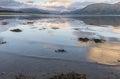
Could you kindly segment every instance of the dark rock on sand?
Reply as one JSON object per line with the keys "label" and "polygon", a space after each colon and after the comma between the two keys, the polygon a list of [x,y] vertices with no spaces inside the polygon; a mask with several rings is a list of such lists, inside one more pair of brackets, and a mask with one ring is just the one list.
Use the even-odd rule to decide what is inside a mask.
{"label": "dark rock on sand", "polygon": [[96,43],[102,43],[106,41],[102,39],[101,39],[94,39],[92,40]]}
{"label": "dark rock on sand", "polygon": [[106,41],[102,39],[92,38],[94,39],[84,38],[78,38],[78,40],[83,42],[94,41],[96,43],[102,43]]}
{"label": "dark rock on sand", "polygon": [[120,60],[117,61],[120,62]]}
{"label": "dark rock on sand", "polygon": [[27,22],[27,24],[33,24],[35,22]]}
{"label": "dark rock on sand", "polygon": [[64,49],[59,49],[54,51],[60,53],[61,52],[62,53],[67,51]]}
{"label": "dark rock on sand", "polygon": [[79,28],[72,28],[75,30],[79,30]]}
{"label": "dark rock on sand", "polygon": [[57,27],[52,27],[52,29],[60,29]]}
{"label": "dark rock on sand", "polygon": [[9,31],[16,32],[22,32],[22,30],[20,29],[14,29]]}
{"label": "dark rock on sand", "polygon": [[78,40],[83,42],[87,42],[91,39],[85,38],[80,38]]}
{"label": "dark rock on sand", "polygon": [[3,41],[1,42],[0,43],[1,44],[6,44],[8,42]]}

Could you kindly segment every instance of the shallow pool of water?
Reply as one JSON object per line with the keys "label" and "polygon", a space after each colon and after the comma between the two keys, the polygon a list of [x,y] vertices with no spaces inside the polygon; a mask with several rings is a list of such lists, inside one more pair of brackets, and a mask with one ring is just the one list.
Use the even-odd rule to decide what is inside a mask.
{"label": "shallow pool of water", "polygon": [[[107,65],[120,65],[120,19],[116,17],[111,17],[113,18],[108,17],[104,18],[87,17],[77,18],[66,18],[62,17],[50,18],[37,18],[31,19],[31,17],[27,18],[18,16],[16,17],[0,17],[0,53],[4,52],[9,54],[13,54],[13,55],[30,57],[41,58],[47,59],[47,58],[51,59],[55,59],[71,61],[89,62],[102,64]],[[20,32],[14,32],[10,30],[17,29],[23,30]],[[58,51],[60,50],[65,50],[63,51]],[[87,39],[86,41],[84,40]]]}

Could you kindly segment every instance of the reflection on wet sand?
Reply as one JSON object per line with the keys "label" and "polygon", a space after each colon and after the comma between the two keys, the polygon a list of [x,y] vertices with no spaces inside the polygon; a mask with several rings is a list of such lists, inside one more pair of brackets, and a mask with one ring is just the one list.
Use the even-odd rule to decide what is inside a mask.
{"label": "reflection on wet sand", "polygon": [[117,28],[112,28],[112,32],[120,34],[120,27],[115,27]]}
{"label": "reflection on wet sand", "polygon": [[120,61],[119,63],[120,59],[120,44],[114,43],[106,43],[104,44],[100,44],[96,47],[90,47],[90,51],[88,55],[88,60],[92,62],[96,62],[100,64],[111,65],[120,65]]}
{"label": "reflection on wet sand", "polygon": [[78,46],[90,46],[91,42],[85,42],[77,41],[76,44]]}

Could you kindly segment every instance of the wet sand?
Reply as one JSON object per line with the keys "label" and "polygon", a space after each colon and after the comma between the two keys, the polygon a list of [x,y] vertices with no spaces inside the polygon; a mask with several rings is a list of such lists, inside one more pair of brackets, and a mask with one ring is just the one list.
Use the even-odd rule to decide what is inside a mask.
{"label": "wet sand", "polygon": [[[1,75],[0,77],[4,79],[14,79],[15,75],[17,75],[21,73],[26,75],[33,76],[37,77],[37,79],[47,79],[53,75],[55,75],[61,73],[75,72],[85,74],[87,75],[87,79],[119,79],[120,77],[119,73],[120,74],[119,70],[120,72],[120,68],[119,66],[117,67],[112,66],[102,65],[95,63],[82,62],[72,61],[57,59],[41,58],[32,57],[28,56],[17,55],[4,52],[0,51],[0,69]],[[3,73],[5,74],[2,74]]]}

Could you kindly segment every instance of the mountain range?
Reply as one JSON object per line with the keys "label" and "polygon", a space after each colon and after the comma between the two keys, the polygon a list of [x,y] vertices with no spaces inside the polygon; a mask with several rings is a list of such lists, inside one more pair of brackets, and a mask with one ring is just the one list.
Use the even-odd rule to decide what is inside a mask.
{"label": "mountain range", "polygon": [[19,13],[27,13],[40,14],[50,14],[51,11],[44,10],[36,8],[24,8],[16,9],[8,8],[4,8],[0,7],[0,12],[6,12]]}
{"label": "mountain range", "polygon": [[103,3],[95,3],[97,4],[92,4],[87,6],[87,7],[73,11],[67,13],[74,14],[87,15],[119,15],[120,13],[120,3],[111,4]]}
{"label": "mountain range", "polygon": [[[66,12],[62,12],[61,14],[72,14],[87,15],[120,15],[120,3],[111,4],[103,3],[94,3],[96,4],[92,4],[85,7],[81,9],[77,9],[77,10]],[[22,8],[18,9],[6,8],[0,7],[0,12],[17,12],[28,13],[43,14],[59,14],[61,13],[60,12],[45,10],[44,10],[36,8]]]}

